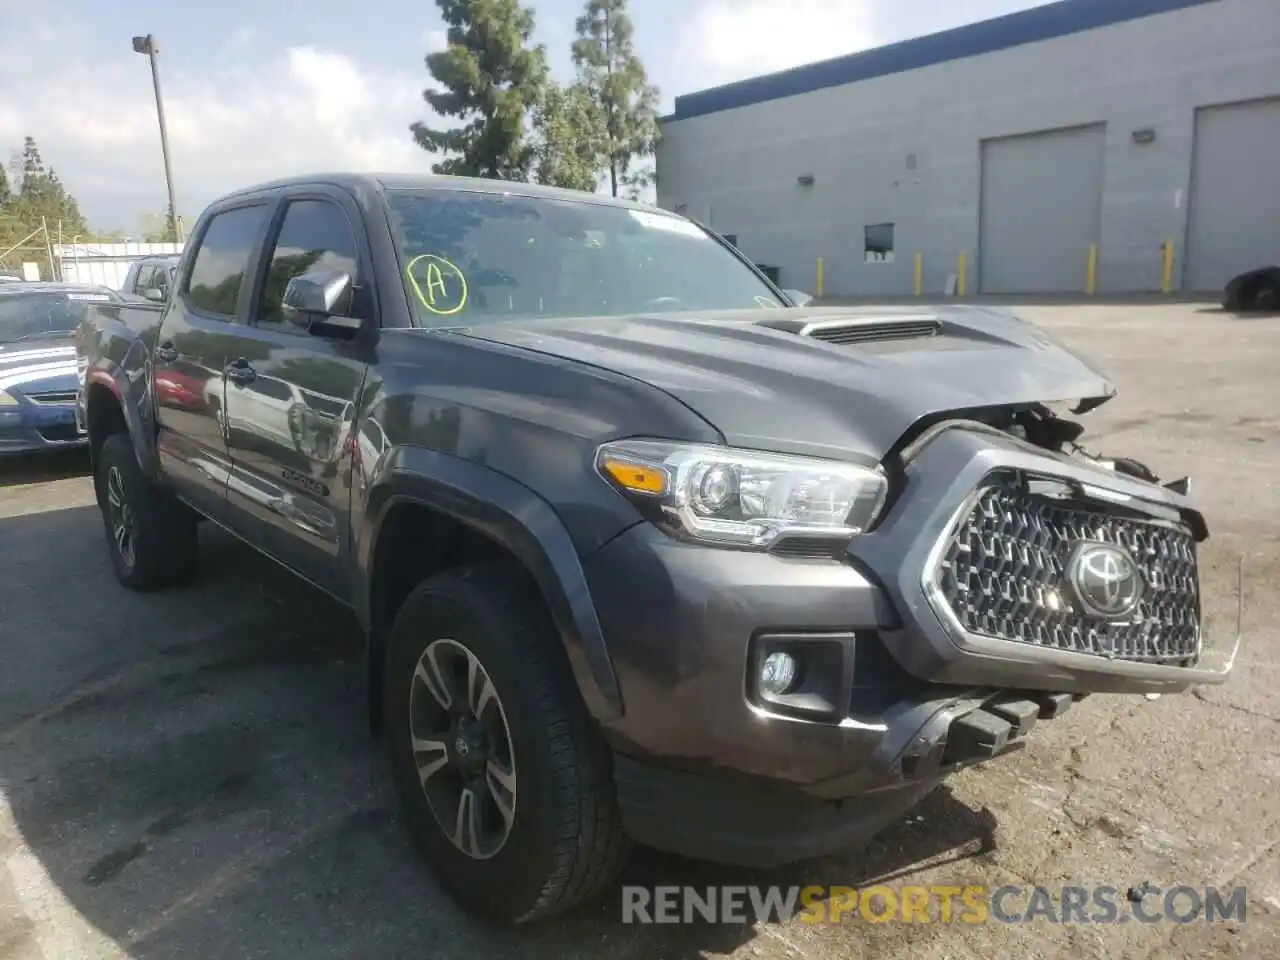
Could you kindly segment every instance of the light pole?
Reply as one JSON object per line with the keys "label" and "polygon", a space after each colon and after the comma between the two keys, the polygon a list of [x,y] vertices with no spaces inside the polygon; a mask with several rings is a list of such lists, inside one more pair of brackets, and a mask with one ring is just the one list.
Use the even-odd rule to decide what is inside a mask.
{"label": "light pole", "polygon": [[183,241],[182,231],[177,211],[167,138],[167,134],[157,59],[158,46],[154,37],[149,34],[143,36],[133,36],[132,43],[134,52],[148,55],[153,81],[168,197],[169,205],[168,217],[179,242]]}

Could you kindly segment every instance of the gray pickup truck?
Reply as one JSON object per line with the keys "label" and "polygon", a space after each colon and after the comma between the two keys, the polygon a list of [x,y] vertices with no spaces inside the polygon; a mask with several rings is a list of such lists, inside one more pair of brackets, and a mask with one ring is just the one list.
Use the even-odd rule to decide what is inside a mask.
{"label": "gray pickup truck", "polygon": [[88,433],[111,560],[123,585],[145,591],[179,583],[196,569],[199,521],[208,518],[355,610],[363,626],[371,722],[385,738],[408,829],[441,880],[470,910],[509,924],[565,911],[611,882],[631,841],[723,862],[767,866],[825,854],[868,837],[901,817],[952,772],[1017,748],[1031,729],[1091,692],[1165,693],[1226,679],[1239,640],[1203,631],[1197,548],[1208,532],[1182,481],[1163,483],[1138,462],[1086,455],[1065,403],[1081,414],[1115,393],[1096,368],[1008,312],[980,307],[812,308],[780,289],[721,237],[684,218],[640,205],[502,181],[338,174],[274,182],[222,198],[201,215],[164,304],[99,305],[80,330],[80,419]]}

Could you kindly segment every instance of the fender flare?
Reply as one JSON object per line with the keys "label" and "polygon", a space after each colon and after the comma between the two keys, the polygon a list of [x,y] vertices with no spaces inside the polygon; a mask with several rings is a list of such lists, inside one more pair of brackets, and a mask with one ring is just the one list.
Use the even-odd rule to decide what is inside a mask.
{"label": "fender flare", "polygon": [[374,559],[383,523],[392,507],[405,502],[418,504],[443,514],[508,549],[534,578],[551,612],[579,690],[589,711],[600,722],[615,720],[624,715],[621,692],[577,550],[567,530],[552,506],[530,488],[481,464],[419,447],[394,447],[385,454],[368,485],[356,545],[360,581],[355,592],[360,618],[370,635]]}
{"label": "fender flare", "polygon": [[[134,364],[132,374],[129,366],[121,365],[109,370],[100,365],[86,371],[84,391],[84,416],[86,429],[92,421],[91,402],[95,386],[104,388],[114,399],[120,411],[138,461],[145,474],[154,478],[157,463],[154,433],[145,405],[149,400],[150,383],[145,366]],[[139,352],[140,347],[131,347],[129,354]]]}

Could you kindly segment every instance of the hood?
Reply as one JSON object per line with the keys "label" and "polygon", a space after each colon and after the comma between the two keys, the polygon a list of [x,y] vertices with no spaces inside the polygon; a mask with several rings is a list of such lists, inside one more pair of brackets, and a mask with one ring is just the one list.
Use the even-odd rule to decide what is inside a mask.
{"label": "hood", "polygon": [[74,345],[64,340],[25,341],[15,344],[0,344],[0,389],[10,390],[29,395],[43,392],[75,390],[78,386],[76,351]]}
{"label": "hood", "polygon": [[674,396],[715,426],[730,445],[833,457],[860,456],[882,459],[916,422],[942,414],[1000,406],[1087,400],[1100,402],[1116,392],[1105,374],[1038,328],[1001,309],[957,305],[921,307],[768,309],[717,313],[645,315],[605,318],[541,318],[492,323],[462,331],[469,336],[537,351],[613,370],[646,382]]}

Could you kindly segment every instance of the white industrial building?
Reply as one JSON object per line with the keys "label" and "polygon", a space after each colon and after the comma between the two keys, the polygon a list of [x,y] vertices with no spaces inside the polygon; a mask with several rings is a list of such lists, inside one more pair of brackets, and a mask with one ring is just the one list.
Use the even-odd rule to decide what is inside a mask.
{"label": "white industrial building", "polygon": [[1280,0],[1062,0],[1010,16],[676,98],[657,153],[658,204],[694,217],[731,239],[756,263],[779,267],[782,285],[833,295],[903,295],[944,292],[950,280],[967,293],[1218,291],[1233,274],[1266,263],[1280,263]]}

